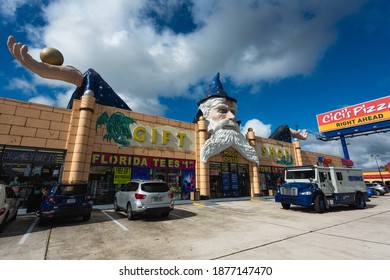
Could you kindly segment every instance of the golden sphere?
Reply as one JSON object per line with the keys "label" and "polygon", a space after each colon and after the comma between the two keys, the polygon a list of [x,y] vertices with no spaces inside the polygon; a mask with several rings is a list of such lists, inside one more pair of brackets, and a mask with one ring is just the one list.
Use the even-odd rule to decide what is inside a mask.
{"label": "golden sphere", "polygon": [[47,48],[42,49],[40,53],[40,58],[42,62],[53,65],[57,65],[59,66],[63,64],[64,60],[64,58],[61,52],[58,50],[54,48],[50,47],[45,47]]}

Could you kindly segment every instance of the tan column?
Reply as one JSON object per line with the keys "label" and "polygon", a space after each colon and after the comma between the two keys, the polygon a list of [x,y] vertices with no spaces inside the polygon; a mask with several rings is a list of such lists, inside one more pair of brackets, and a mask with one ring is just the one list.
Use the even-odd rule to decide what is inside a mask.
{"label": "tan column", "polygon": [[88,147],[89,133],[91,126],[92,116],[94,111],[95,101],[94,94],[91,90],[87,90],[82,97],[81,102],[79,119],[72,160],[70,168],[69,182],[87,182],[89,175],[89,161],[92,155],[88,154]]}
{"label": "tan column", "polygon": [[[200,151],[198,155],[199,167],[199,178],[198,183],[199,181],[199,186],[197,187],[200,191],[200,195],[209,198],[210,196],[209,175],[209,167],[208,163],[204,163],[200,161]],[[203,116],[202,115],[199,119],[198,123],[199,137],[199,149],[202,149],[207,139],[208,134],[207,129],[207,123]]]}
{"label": "tan column", "polygon": [[302,166],[303,164],[302,156],[301,151],[300,143],[296,138],[293,142],[294,152],[296,164],[296,166]]}
{"label": "tan column", "polygon": [[[250,172],[250,176],[251,180],[250,179],[251,193],[251,197],[261,196],[260,188],[259,173],[258,165],[254,163],[251,164]],[[256,139],[255,134],[252,128],[248,128],[247,132],[246,137],[250,145],[256,150]]]}

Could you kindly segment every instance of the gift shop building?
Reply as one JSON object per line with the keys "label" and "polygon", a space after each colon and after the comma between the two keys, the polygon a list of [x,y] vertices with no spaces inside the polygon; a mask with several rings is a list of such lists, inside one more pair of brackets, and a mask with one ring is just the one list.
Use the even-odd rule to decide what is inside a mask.
{"label": "gift shop building", "polygon": [[[207,119],[199,115],[196,122],[185,122],[134,112],[113,91],[96,72],[90,69],[86,75],[89,81],[88,86],[84,85],[76,89],[66,109],[0,97],[0,180],[15,186],[21,197],[26,196],[34,184],[48,185],[54,182],[88,182],[94,198],[95,203],[112,203],[115,192],[131,179],[150,179],[157,178],[166,181],[175,195],[175,200],[201,199],[248,196],[252,197],[272,194],[278,178],[283,178],[284,167],[321,163],[337,166],[345,165],[341,158],[302,150],[298,139],[289,142],[259,137],[250,128],[244,136],[247,142],[257,155],[257,160],[248,160],[247,156],[233,147],[229,147],[209,157],[206,162],[201,160],[202,149],[210,136]],[[97,86],[92,81],[97,80]]]}

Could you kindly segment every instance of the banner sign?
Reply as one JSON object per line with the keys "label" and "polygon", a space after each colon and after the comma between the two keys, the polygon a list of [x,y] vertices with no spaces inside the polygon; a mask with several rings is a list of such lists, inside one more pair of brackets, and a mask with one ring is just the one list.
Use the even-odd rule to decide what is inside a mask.
{"label": "banner sign", "polygon": [[112,166],[131,167],[154,168],[165,168],[182,169],[195,170],[195,160],[177,159],[171,159],[155,157],[139,156],[119,154],[101,153],[93,153],[92,157],[91,164],[95,166]]}
{"label": "banner sign", "polygon": [[370,101],[347,107],[340,109],[317,115],[317,122],[320,133],[324,132],[343,129],[351,127],[360,126],[383,121],[390,120],[390,95],[385,97]]}
{"label": "banner sign", "polygon": [[10,150],[5,150],[3,154],[3,161],[23,162],[36,163],[56,163],[57,161],[57,154],[55,153],[41,152],[32,151]]}
{"label": "banner sign", "polygon": [[125,184],[131,180],[131,168],[127,167],[115,167],[114,170],[114,184]]}

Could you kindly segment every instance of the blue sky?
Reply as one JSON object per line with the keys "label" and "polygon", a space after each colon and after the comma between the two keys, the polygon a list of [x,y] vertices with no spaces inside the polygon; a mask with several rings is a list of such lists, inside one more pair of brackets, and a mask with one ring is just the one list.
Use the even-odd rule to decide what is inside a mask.
{"label": "blue sky", "polygon": [[[7,0],[1,7],[0,82],[1,96],[21,100],[65,107],[76,86],[58,81],[43,79],[20,66],[9,53],[6,44],[8,35],[14,35],[16,40],[28,45],[30,54],[39,61],[39,50],[48,46],[58,48],[65,56],[65,64],[71,65],[84,72],[89,68],[96,70],[127,103],[135,111],[191,122],[197,110],[197,103],[205,93],[214,75],[219,72],[226,92],[238,100],[238,119],[242,121],[242,130],[253,127],[257,136],[266,137],[279,125],[284,124],[309,130],[309,138],[301,143],[302,149],[343,156],[341,144],[335,141],[325,142],[316,139],[314,134],[318,132],[316,115],[321,113],[390,95],[390,2],[385,0],[330,0],[326,1],[298,0],[242,0],[154,1],[48,0]],[[368,170],[376,170],[376,163],[370,154],[378,154],[379,166],[390,162],[390,134],[378,134],[348,140],[350,156],[356,166]]]}

